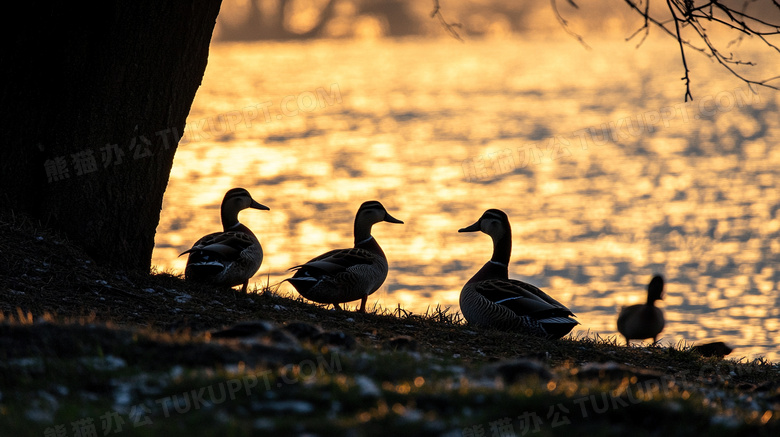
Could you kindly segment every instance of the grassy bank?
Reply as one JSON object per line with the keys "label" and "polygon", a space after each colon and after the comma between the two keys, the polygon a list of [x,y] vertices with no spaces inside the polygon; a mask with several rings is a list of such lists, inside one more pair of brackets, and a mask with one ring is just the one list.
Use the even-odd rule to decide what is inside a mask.
{"label": "grassy bank", "polygon": [[771,362],[703,357],[686,345],[667,347],[623,347],[614,338],[584,337],[553,341],[466,326],[453,309],[432,308],[425,314],[412,314],[401,309],[374,308],[367,314],[332,310],[264,289],[245,294],[189,284],[174,275],[129,273],[99,267],[64,239],[40,229],[20,217],[0,217],[0,406],[0,434],[17,436],[134,435],[257,435],[261,434],[364,435],[554,435],[574,433],[593,435],[681,435],[706,432],[715,435],[776,435],[780,427],[780,368]]}

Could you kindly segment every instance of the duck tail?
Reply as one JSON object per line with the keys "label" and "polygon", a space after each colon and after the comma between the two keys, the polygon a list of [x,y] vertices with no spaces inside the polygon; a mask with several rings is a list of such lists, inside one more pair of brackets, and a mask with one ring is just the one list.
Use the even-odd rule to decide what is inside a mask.
{"label": "duck tail", "polygon": [[551,339],[560,339],[569,333],[579,322],[569,317],[550,317],[538,320],[544,330],[547,334],[547,337]]}
{"label": "duck tail", "polygon": [[303,294],[312,289],[319,281],[319,279],[314,277],[308,276],[302,276],[300,277],[293,277],[285,279],[283,282],[286,281],[290,283],[299,293]]}

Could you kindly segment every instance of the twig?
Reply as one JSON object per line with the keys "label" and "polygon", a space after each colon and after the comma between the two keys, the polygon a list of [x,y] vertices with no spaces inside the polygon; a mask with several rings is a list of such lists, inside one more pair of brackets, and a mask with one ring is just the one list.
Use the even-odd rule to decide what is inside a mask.
{"label": "twig", "polygon": [[[624,0],[626,4],[644,18],[644,24],[625,40],[631,40],[644,31],[642,39],[637,46],[641,45],[649,32],[649,25],[652,24],[668,35],[674,37],[678,43],[685,72],[683,79],[686,85],[685,100],[692,98],[690,87],[690,71],[687,64],[685,47],[692,49],[714,59],[731,74],[746,83],[752,88],[752,84],[778,90],[780,86],[768,83],[779,79],[775,77],[760,80],[750,79],[736,71],[734,66],[754,66],[753,62],[740,60],[730,53],[726,55],[718,50],[708,34],[704,23],[713,23],[739,33],[739,36],[730,42],[727,47],[739,42],[746,36],[755,36],[774,52],[780,53],[780,48],[766,37],[780,35],[780,23],[772,23],[762,16],[760,18],[747,12],[748,0],[744,1],[740,10],[732,8],[718,0],[711,0],[696,6],[692,0],[665,0],[667,8],[671,14],[672,19],[662,21],[652,16],[649,8],[651,0],[646,0],[642,9],[642,1]],[[682,36],[682,28],[687,26],[693,30],[704,45],[703,47],[697,47]],[[772,0],[772,4],[780,11],[780,1]],[[672,21],[675,29],[667,27]]]}
{"label": "twig", "polygon": [[693,99],[690,89],[690,80],[686,57],[682,40],[680,32],[679,21],[672,6],[671,1],[673,0],[667,0],[667,4],[674,20],[677,38],[681,53],[681,57],[685,73],[682,79],[685,81],[685,85],[686,89],[684,98],[686,102]]}
{"label": "twig", "polygon": [[437,17],[439,21],[444,28],[451,36],[460,41],[463,42],[463,40],[455,28],[460,28],[463,26],[459,23],[455,23],[449,24],[444,18],[441,12],[439,2],[438,0],[433,0],[433,10],[430,14],[431,18]]}
{"label": "twig", "polygon": [[644,18],[644,22],[643,26],[638,29],[634,33],[626,39],[628,41],[632,39],[640,32],[644,29],[644,34],[639,42],[635,48],[639,48],[643,43],[646,39],[649,34],[649,0],[645,4],[645,10],[643,14]]}
{"label": "twig", "polygon": [[[582,36],[573,31],[569,28],[567,20],[565,20],[558,10],[556,0],[551,0],[551,6],[555,14],[557,19],[561,25],[565,32],[576,39],[585,49],[590,50],[591,48],[584,40]],[[573,0],[568,0],[569,4],[578,9],[578,7]]]}

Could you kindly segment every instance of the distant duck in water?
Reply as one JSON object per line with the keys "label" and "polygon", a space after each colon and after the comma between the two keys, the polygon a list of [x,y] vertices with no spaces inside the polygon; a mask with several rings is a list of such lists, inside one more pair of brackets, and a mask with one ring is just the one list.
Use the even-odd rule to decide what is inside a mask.
{"label": "distant duck in water", "polygon": [[233,188],[226,193],[221,204],[221,220],[223,227],[223,231],[209,234],[196,241],[192,248],[179,255],[189,254],[185,274],[186,280],[220,286],[232,287],[238,285],[242,285],[241,291],[246,292],[249,280],[260,268],[263,258],[263,250],[257,238],[250,229],[238,221],[238,213],[243,210],[249,208],[261,210],[271,209],[253,200],[249,192],[243,188]]}
{"label": "distant duck in water", "polygon": [[664,281],[662,275],[655,275],[648,285],[647,300],[646,304],[636,304],[622,309],[617,320],[617,329],[626,338],[626,345],[629,345],[631,339],[641,340],[651,338],[653,339],[653,344],[657,343],[657,338],[663,329],[665,324],[663,313],[660,308],[655,307],[655,301],[663,299],[664,287]]}
{"label": "distant duck in water", "polygon": [[375,223],[384,222],[403,224],[403,222],[391,216],[379,201],[369,201],[362,204],[356,214],[354,225],[354,248],[336,249],[316,257],[304,264],[289,269],[296,271],[292,278],[285,279],[305,298],[319,303],[332,304],[340,310],[339,304],[361,299],[360,312],[365,312],[367,297],[378,289],[384,282],[388,273],[388,265],[384,252],[371,234],[372,227]]}
{"label": "distant duck in water", "polygon": [[493,256],[462,288],[459,301],[462,314],[469,323],[480,326],[493,327],[504,330],[526,332],[551,339],[558,339],[569,333],[578,323],[569,309],[533,285],[521,281],[508,278],[508,265],[510,260],[512,241],[511,228],[508,217],[503,211],[496,209],[488,209],[474,225],[460,229],[459,232],[470,232],[481,231],[493,238]]}

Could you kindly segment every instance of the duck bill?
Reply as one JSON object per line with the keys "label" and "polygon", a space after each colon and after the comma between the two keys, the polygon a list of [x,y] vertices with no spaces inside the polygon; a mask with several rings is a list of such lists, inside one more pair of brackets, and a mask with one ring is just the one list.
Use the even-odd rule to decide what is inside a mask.
{"label": "duck bill", "polygon": [[384,220],[384,221],[392,223],[400,224],[404,224],[404,222],[393,217],[388,213],[386,213]]}
{"label": "duck bill", "polygon": [[250,203],[250,208],[261,210],[270,210],[270,208],[257,202],[253,200],[251,204]]}
{"label": "duck bill", "polygon": [[477,222],[467,227],[459,229],[458,232],[472,232],[481,231],[480,221],[477,221]]}

